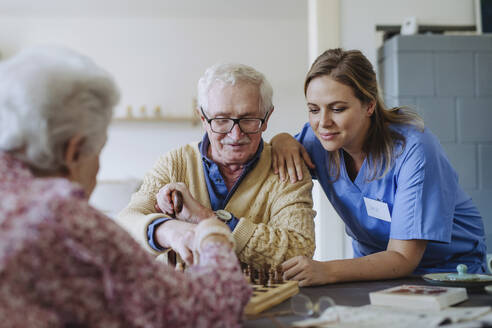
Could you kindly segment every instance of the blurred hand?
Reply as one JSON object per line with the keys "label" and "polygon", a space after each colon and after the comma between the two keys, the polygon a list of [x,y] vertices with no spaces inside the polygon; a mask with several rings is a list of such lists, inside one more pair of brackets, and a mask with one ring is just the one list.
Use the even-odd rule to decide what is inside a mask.
{"label": "blurred hand", "polygon": [[[196,226],[195,231],[195,236],[199,236],[201,231],[205,232],[218,228],[220,228],[225,231],[230,231],[230,228],[226,224],[215,217],[213,217],[204,220]],[[211,233],[201,241],[201,245],[196,245],[196,248],[204,247],[208,243],[217,242],[229,245],[231,247],[233,246],[226,236],[222,234],[217,234]]]}
{"label": "blurred hand", "polygon": [[[214,216],[214,212],[210,209],[201,205],[198,201],[195,200],[189,191],[188,187],[184,183],[179,182],[175,183],[169,183],[160,189],[156,196],[156,210],[161,211],[170,216],[174,216],[180,220],[192,223],[198,223],[203,220],[212,216]],[[174,205],[173,204],[171,194],[175,190],[180,191],[183,197],[183,208],[179,213],[175,213]]]}
{"label": "blurred hand", "polygon": [[320,285],[328,283],[328,279],[327,278],[329,274],[327,268],[327,262],[322,262],[313,260],[303,256],[297,256],[288,260],[281,264],[284,273],[283,275],[284,279],[289,280],[294,280],[299,281],[299,286],[301,287],[315,285]]}
{"label": "blurred hand", "polygon": [[195,236],[195,225],[176,220],[170,220],[160,225],[156,232],[157,239],[160,245],[167,248],[172,248],[183,260],[188,265],[193,265],[193,252],[195,249],[195,242],[194,244]]}
{"label": "blurred hand", "polygon": [[271,139],[272,151],[272,167],[274,170],[275,174],[279,174],[279,176],[282,181],[286,181],[287,177],[290,177],[290,181],[294,183],[303,179],[302,166],[302,160],[310,168],[314,170],[315,166],[304,147],[290,135],[286,133],[281,133]]}

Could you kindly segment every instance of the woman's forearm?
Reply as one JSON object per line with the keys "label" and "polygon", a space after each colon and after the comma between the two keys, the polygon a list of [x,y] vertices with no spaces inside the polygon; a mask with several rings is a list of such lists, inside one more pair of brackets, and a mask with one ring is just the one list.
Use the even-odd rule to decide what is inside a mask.
{"label": "woman's forearm", "polygon": [[324,263],[326,275],[326,283],[333,283],[351,281],[375,280],[386,279],[392,279],[406,276],[412,273],[415,269],[416,265],[407,260],[402,254],[396,251],[388,250],[358,258],[329,261]]}

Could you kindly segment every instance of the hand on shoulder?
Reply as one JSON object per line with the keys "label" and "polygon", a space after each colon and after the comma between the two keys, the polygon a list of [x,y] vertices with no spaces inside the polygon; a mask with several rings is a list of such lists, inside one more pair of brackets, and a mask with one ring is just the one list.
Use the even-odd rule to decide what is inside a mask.
{"label": "hand on shoulder", "polygon": [[280,179],[285,182],[289,176],[291,182],[294,183],[303,179],[303,161],[310,168],[314,170],[315,166],[305,148],[296,140],[290,135],[286,133],[281,133],[271,139],[272,167],[275,173],[279,175]]}

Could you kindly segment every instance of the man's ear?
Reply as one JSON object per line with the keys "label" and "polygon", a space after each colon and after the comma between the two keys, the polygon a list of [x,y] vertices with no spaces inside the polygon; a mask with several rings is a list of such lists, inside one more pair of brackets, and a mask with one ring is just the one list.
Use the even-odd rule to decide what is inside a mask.
{"label": "man's ear", "polygon": [[77,163],[80,158],[80,154],[81,152],[82,146],[85,140],[86,139],[79,135],[75,135],[69,139],[65,146],[64,159],[66,167],[70,170],[70,168],[74,166],[73,165]]}
{"label": "man's ear", "polygon": [[271,116],[274,110],[274,106],[272,106],[266,118],[264,123],[261,128],[262,131],[265,131],[267,128],[268,123]]}
{"label": "man's ear", "polygon": [[206,131],[207,131],[207,127],[208,123],[204,116],[203,115],[199,107],[197,107],[196,111],[200,118],[202,125],[205,130]]}
{"label": "man's ear", "polygon": [[202,125],[204,128],[205,130],[206,128],[208,123],[207,120],[203,117],[204,116],[200,114],[200,118]]}

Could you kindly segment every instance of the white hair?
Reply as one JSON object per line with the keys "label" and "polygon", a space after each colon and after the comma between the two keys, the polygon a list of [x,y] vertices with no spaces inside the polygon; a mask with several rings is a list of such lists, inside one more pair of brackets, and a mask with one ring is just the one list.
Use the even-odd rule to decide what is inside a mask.
{"label": "white hair", "polygon": [[111,76],[88,58],[68,49],[55,47],[35,47],[24,51],[0,64],[0,150],[9,152],[32,167],[49,172],[54,172],[63,168],[65,146],[71,137],[78,135],[84,138],[83,153],[92,153],[99,150],[106,140],[106,134],[113,110],[119,99],[119,92]]}
{"label": "white hair", "polygon": [[273,106],[272,102],[273,90],[271,85],[262,73],[247,65],[231,63],[220,63],[214,65],[207,69],[202,77],[198,80],[198,104],[202,107],[205,112],[208,108],[208,94],[212,86],[216,83],[228,84],[233,85],[239,82],[244,82],[251,83],[258,86],[260,94],[260,113],[265,114],[271,110]]}

